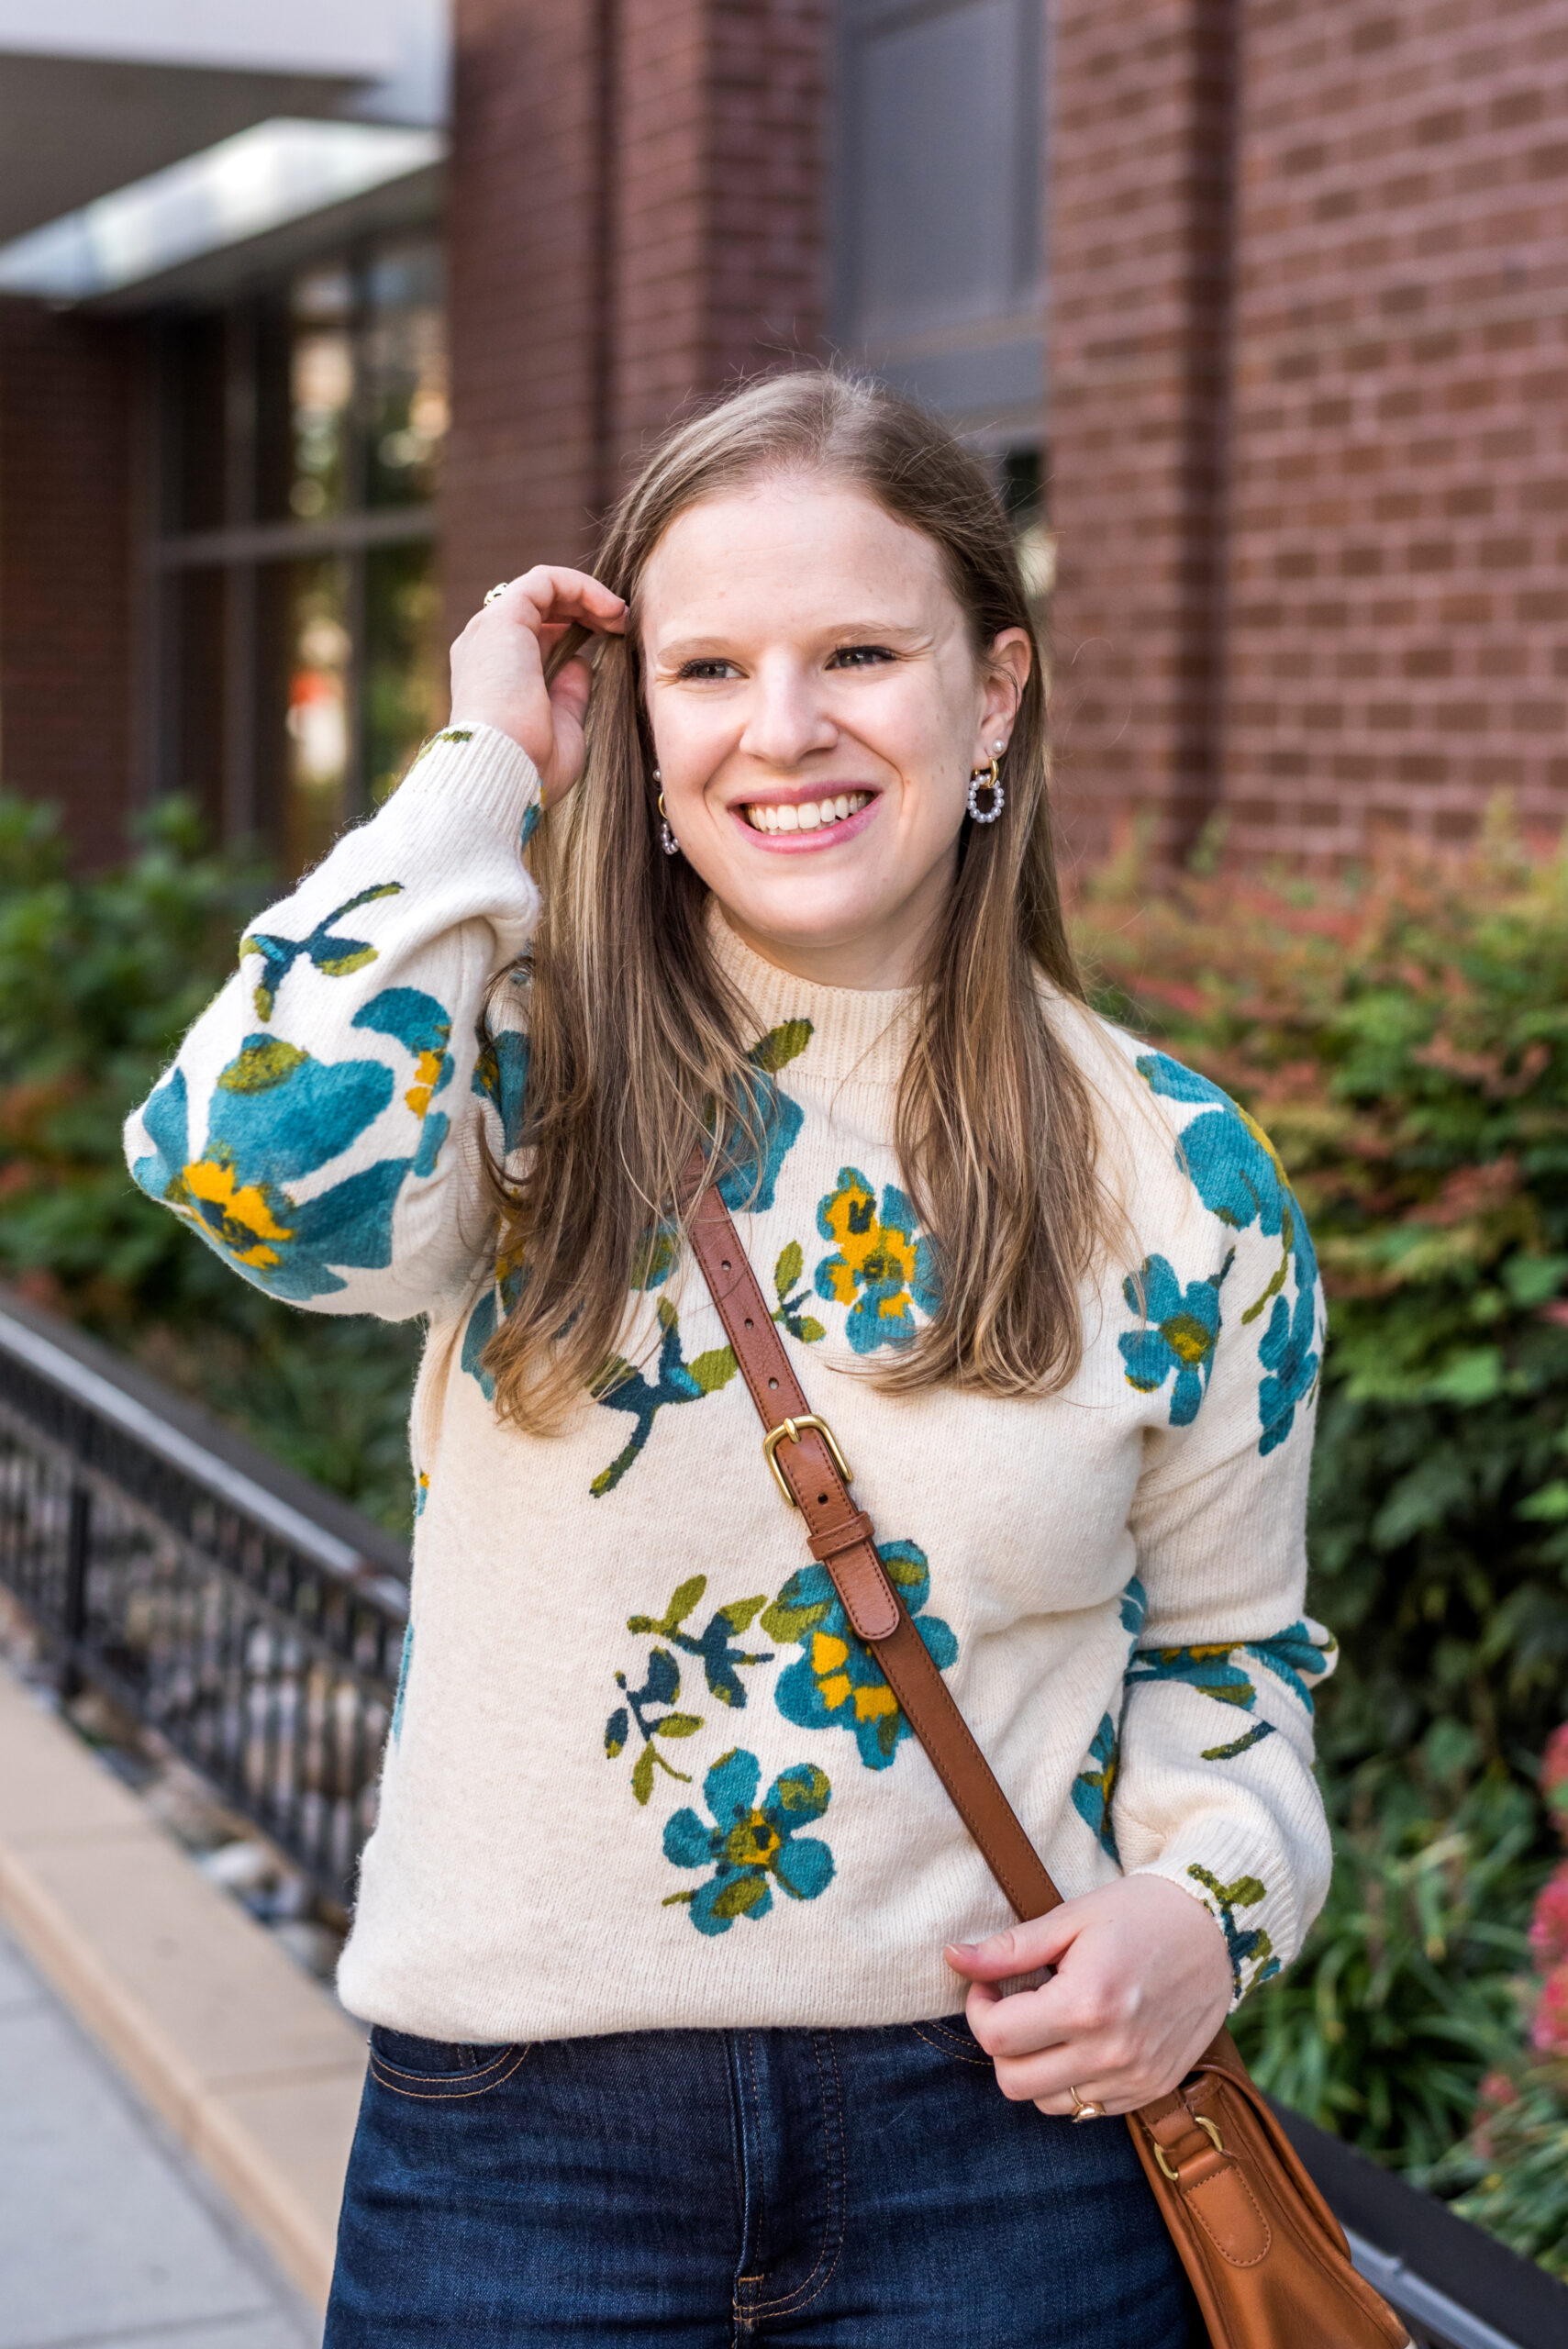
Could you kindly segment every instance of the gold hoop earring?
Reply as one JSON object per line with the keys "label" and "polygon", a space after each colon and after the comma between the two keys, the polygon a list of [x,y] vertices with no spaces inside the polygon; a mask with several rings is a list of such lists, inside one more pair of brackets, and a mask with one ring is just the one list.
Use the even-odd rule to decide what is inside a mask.
{"label": "gold hoop earring", "polygon": [[680,845],[674,835],[668,820],[663,794],[661,789],[657,797],[658,811],[661,818],[661,843],[665,854],[672,857],[680,852]]}

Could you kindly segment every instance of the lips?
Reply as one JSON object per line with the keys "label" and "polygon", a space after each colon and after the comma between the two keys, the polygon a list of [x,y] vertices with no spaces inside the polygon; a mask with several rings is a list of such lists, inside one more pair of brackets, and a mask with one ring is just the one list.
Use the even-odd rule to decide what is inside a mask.
{"label": "lips", "polygon": [[845,793],[825,795],[819,799],[787,803],[760,802],[745,803],[739,811],[754,830],[765,834],[818,832],[844,824],[868,806],[873,795],[860,789]]}

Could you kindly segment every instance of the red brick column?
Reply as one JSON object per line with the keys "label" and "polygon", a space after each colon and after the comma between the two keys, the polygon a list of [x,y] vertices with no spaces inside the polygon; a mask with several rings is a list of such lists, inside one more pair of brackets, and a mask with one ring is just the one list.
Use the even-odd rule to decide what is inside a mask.
{"label": "red brick column", "polygon": [[124,852],[123,821],[130,799],[133,685],[131,638],[131,501],[137,344],[135,331],[112,323],[58,316],[35,303],[0,299],[0,781],[6,789],[59,803],[78,853],[88,866],[113,862]]}
{"label": "red brick column", "polygon": [[537,559],[578,560],[637,450],[693,395],[815,344],[821,334],[827,0],[457,0],[454,143],[450,217],[454,407],[440,519],[450,614],[455,627],[491,582]]}
{"label": "red brick column", "polygon": [[1392,8],[1385,0],[1249,0],[1238,344],[1232,650],[1228,792],[1239,847],[1319,858],[1359,853],[1376,827],[1445,841],[1468,834],[1493,791],[1507,790],[1525,820],[1557,827],[1568,812],[1568,34],[1560,0],[1450,0],[1442,6]]}
{"label": "red brick column", "polygon": [[604,0],[459,0],[454,14],[454,134],[448,207],[449,298],[453,370],[453,417],[440,496],[440,534],[449,618],[455,631],[491,584],[539,560],[578,561],[585,551],[601,491],[598,441],[602,404],[597,377],[604,273],[604,80],[599,31],[610,12]]}
{"label": "red brick column", "polygon": [[1051,180],[1049,376],[1052,518],[1059,535],[1054,709],[1064,836],[1078,852],[1103,852],[1118,817],[1146,815],[1157,851],[1175,853],[1189,841],[1218,797],[1222,757],[1225,439],[1229,359],[1235,54],[1233,0],[1064,0],[1054,19]]}
{"label": "red brick column", "polygon": [[824,295],[828,0],[624,0],[617,88],[613,440],[623,465],[690,395],[819,348]]}

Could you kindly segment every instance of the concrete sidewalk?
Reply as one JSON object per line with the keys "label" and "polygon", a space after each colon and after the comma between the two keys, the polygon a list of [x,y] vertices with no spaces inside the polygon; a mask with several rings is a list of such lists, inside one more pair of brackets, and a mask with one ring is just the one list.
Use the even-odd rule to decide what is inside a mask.
{"label": "concrete sidewalk", "polygon": [[307,2349],[320,2339],[320,2327],[160,2122],[145,2110],[49,1990],[12,1941],[0,1931],[0,2349]]}

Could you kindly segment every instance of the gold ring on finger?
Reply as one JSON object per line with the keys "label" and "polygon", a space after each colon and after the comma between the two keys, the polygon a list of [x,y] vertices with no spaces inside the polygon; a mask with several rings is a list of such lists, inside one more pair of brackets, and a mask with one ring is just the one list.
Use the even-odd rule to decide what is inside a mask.
{"label": "gold ring on finger", "polygon": [[492,586],[485,594],[483,600],[484,606],[489,606],[500,598],[506,593],[511,583],[509,580],[504,580]]}
{"label": "gold ring on finger", "polygon": [[1076,2087],[1069,2084],[1069,2091],[1073,2102],[1073,2110],[1071,2117],[1075,2123],[1099,2118],[1106,2117],[1106,2107],[1102,2102],[1082,2099]]}

